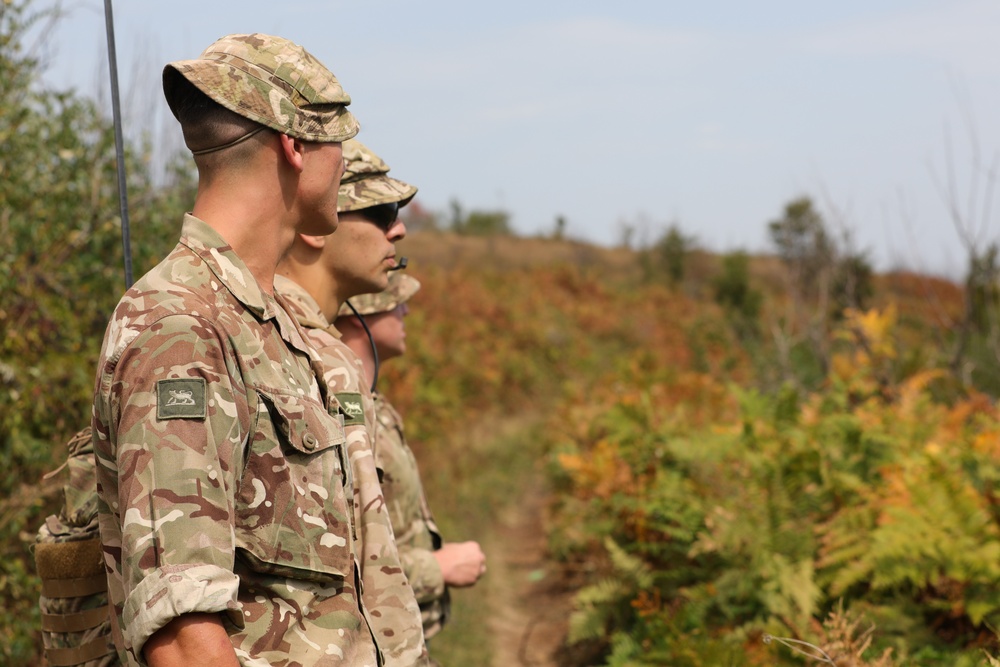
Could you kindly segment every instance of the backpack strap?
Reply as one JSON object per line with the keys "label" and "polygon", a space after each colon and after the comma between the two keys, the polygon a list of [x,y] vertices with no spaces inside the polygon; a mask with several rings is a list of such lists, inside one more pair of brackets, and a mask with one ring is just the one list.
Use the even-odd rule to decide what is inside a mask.
{"label": "backpack strap", "polygon": [[105,605],[100,607],[84,610],[77,612],[56,614],[50,613],[42,613],[41,625],[43,630],[53,632],[61,633],[82,632],[99,626],[110,619],[110,607]]}
{"label": "backpack strap", "polygon": [[42,593],[45,597],[54,598],[66,598],[83,597],[108,591],[106,574],[102,574],[81,577],[58,579],[42,579]]}

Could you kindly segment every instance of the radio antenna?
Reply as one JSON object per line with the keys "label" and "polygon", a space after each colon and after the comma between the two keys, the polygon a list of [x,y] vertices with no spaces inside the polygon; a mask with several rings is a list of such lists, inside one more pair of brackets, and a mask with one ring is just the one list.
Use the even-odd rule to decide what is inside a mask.
{"label": "radio antenna", "polygon": [[117,170],[124,264],[125,284],[126,291],[130,288],[133,282],[127,190],[125,167],[124,145],[122,127],[119,90],[112,4],[111,0],[104,0],[105,12],[113,121],[116,150]]}

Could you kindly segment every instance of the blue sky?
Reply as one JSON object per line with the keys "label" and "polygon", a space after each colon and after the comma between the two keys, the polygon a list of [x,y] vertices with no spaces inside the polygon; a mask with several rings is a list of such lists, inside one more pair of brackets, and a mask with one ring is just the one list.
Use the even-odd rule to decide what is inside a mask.
{"label": "blue sky", "polygon": [[[259,2],[117,0],[113,8],[128,134],[146,132],[170,146],[179,136],[158,89],[159,73],[166,61],[193,57],[217,37],[234,32],[267,32],[298,41],[335,72],[353,99],[352,109],[363,124],[359,138],[385,158],[396,176],[420,187],[419,202],[442,212],[455,197],[467,208],[506,209],[521,233],[550,232],[558,215],[566,216],[569,235],[602,244],[619,243],[625,226],[636,228],[634,240],[654,240],[672,222],[714,251],[767,249],[767,225],[793,197],[812,195],[834,228],[851,229],[858,249],[868,249],[880,268],[905,266],[954,275],[961,271],[965,251],[944,201],[954,202],[977,243],[986,244],[1000,234],[1000,221],[991,225],[987,168],[1000,150],[1000,89],[1000,4],[992,0],[841,0],[835,3],[708,1],[551,1],[488,3],[388,0]],[[49,41],[47,83],[107,96],[103,1],[79,0],[63,5],[67,15]],[[953,194],[942,193],[953,171]]]}

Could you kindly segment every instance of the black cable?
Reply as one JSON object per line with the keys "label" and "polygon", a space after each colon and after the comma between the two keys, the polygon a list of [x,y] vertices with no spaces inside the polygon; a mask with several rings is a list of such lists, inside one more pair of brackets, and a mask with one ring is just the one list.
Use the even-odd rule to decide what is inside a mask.
{"label": "black cable", "polygon": [[368,326],[363,316],[357,310],[348,299],[345,303],[359,320],[369,340],[371,347],[374,363],[373,377],[370,390],[374,395],[379,373],[379,359],[376,344]]}

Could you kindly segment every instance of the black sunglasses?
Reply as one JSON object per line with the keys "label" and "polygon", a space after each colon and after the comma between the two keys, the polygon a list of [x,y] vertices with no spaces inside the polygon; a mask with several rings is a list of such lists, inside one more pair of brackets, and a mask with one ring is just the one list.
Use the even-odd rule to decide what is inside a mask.
{"label": "black sunglasses", "polygon": [[381,204],[365,208],[358,211],[363,217],[377,226],[386,233],[395,225],[398,219],[399,206],[396,201],[391,203]]}

